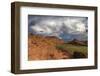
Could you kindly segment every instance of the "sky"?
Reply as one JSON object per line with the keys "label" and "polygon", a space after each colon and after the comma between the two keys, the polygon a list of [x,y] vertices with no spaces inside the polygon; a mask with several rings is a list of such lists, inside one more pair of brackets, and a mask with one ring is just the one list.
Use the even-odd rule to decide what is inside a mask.
{"label": "sky", "polygon": [[67,16],[53,16],[47,15],[49,16],[45,15],[28,15],[28,32],[33,34],[37,34],[47,36],[55,36],[59,38],[60,39],[62,39],[68,41],[75,39],[82,40],[87,40],[87,35],[88,37],[87,33],[88,29],[88,19],[87,17],[83,17]]}

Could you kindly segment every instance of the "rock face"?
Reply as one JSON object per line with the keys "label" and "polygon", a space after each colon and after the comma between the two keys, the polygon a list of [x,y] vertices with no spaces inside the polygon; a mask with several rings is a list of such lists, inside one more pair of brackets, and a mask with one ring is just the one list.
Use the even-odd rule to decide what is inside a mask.
{"label": "rock face", "polygon": [[39,35],[29,35],[28,38],[28,60],[46,60],[61,59],[69,59],[71,56],[70,55],[66,50],[66,52],[56,49],[55,45],[56,46],[58,44],[63,44],[64,42],[64,41],[55,37],[47,37]]}

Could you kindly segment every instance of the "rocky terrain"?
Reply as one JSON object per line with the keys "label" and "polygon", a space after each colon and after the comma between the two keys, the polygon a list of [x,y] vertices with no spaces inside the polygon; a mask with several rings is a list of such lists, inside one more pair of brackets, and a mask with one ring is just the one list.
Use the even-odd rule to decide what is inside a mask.
{"label": "rocky terrain", "polygon": [[31,33],[28,37],[28,60],[45,60],[60,59],[67,59],[71,58],[70,52],[69,54],[67,51],[63,51],[59,49],[56,48],[56,45],[60,45],[64,43],[64,41],[60,39],[59,39],[56,37],[52,36],[48,36],[36,35],[31,35]]}

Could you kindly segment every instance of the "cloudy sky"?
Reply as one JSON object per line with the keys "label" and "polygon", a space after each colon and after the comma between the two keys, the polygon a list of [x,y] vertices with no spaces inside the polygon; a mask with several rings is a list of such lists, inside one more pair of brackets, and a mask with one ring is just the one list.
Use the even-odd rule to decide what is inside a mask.
{"label": "cloudy sky", "polygon": [[87,40],[87,33],[88,29],[86,28],[88,28],[87,21],[88,23],[88,18],[86,17],[81,17],[65,16],[52,16],[36,15],[29,15],[28,18],[28,31],[29,33],[38,34],[46,36],[55,36],[61,39],[63,39],[67,41],[68,40],[78,39],[79,40]]}

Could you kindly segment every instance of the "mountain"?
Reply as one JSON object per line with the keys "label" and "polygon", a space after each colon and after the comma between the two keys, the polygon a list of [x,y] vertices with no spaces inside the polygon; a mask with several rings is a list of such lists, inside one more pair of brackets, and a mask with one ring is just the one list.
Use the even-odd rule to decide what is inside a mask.
{"label": "mountain", "polygon": [[87,46],[87,41],[80,41],[76,39],[74,39],[71,41],[67,43],[75,45],[80,45]]}

